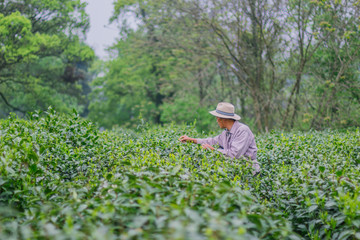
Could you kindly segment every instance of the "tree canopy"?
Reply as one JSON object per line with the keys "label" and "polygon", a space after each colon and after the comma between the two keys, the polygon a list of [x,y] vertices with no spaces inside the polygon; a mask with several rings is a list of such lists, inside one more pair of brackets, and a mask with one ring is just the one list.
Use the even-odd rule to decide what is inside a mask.
{"label": "tree canopy", "polygon": [[[97,100],[102,97],[117,105],[107,109],[102,107],[100,113],[122,112],[121,101],[135,107],[128,99],[136,100],[140,107],[124,118],[107,119],[107,126],[130,121],[141,114],[148,116],[148,120],[157,123],[198,121],[205,124],[200,129],[207,129],[211,120],[206,114],[221,101],[229,101],[234,103],[243,120],[260,131],[268,131],[273,128],[300,129],[355,126],[359,124],[359,46],[360,6],[356,0],[336,1],[318,1],[300,0],[282,1],[250,0],[246,1],[230,0],[219,1],[209,0],[202,1],[138,0],[119,0],[114,2],[114,15],[111,20],[118,23],[122,38],[110,50],[115,56],[114,60],[104,64],[104,75],[96,81],[96,92],[93,96]],[[115,93],[114,82],[128,90]],[[136,19],[137,24],[136,28],[128,22],[129,16]],[[97,111],[94,102],[92,114],[96,115]],[[137,89],[135,94],[128,89]],[[147,89],[151,89],[151,94],[147,93]],[[115,72],[120,75],[114,77]]]}
{"label": "tree canopy", "polygon": [[69,112],[72,108],[83,109],[87,106],[84,95],[87,83],[87,68],[94,58],[94,51],[83,42],[83,38],[89,25],[89,19],[84,9],[87,4],[80,1],[71,0],[65,1],[53,1],[47,0],[27,1],[1,1],[0,6],[0,36],[1,40],[0,65],[0,104],[1,108],[0,116],[5,116],[11,111],[17,111],[24,114],[28,111],[36,109],[47,109],[51,105],[64,112]]}
{"label": "tree canopy", "polygon": [[94,51],[84,41],[89,25],[89,17],[85,10],[87,2],[76,0],[55,1],[51,0],[1,1],[0,30],[1,43],[0,60],[0,117],[6,117],[11,110],[23,113],[36,109],[46,109],[50,104],[61,112],[68,112],[73,108],[106,129],[118,125],[135,128],[139,118],[154,124],[181,123],[196,123],[199,130],[210,130],[217,124],[208,113],[218,102],[227,101],[234,104],[243,121],[259,132],[280,128],[302,130],[358,126],[360,122],[359,38],[360,30],[360,4],[355,0],[292,0],[288,1],[248,0],[200,0],[115,0],[113,16],[109,20],[118,25],[119,39],[108,50],[109,60],[95,60]]}

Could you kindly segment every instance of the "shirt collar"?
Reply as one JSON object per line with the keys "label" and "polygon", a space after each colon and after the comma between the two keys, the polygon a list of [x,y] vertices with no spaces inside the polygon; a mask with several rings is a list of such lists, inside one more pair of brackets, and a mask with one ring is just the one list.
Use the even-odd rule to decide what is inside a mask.
{"label": "shirt collar", "polygon": [[231,129],[229,131],[226,127],[225,130],[224,130],[228,136],[229,133],[230,134],[231,134],[235,133],[240,126],[240,123],[237,121],[235,121]]}

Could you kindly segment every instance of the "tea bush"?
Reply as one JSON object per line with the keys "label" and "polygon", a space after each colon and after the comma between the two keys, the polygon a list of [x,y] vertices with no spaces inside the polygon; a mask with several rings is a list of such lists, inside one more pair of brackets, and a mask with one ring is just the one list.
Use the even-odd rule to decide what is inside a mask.
{"label": "tea bush", "polygon": [[197,145],[179,143],[178,138],[183,134],[198,135],[193,126],[170,126],[157,129],[144,124],[139,125],[137,132],[120,129],[101,132],[90,122],[80,118],[76,112],[71,116],[60,115],[51,109],[44,113],[37,112],[30,115],[28,120],[19,119],[14,115],[0,123],[0,239],[327,239],[360,239],[360,221],[359,172],[360,154],[359,129],[347,132],[333,132],[285,133],[275,132],[268,135],[257,136],[259,162],[262,166],[261,176],[253,177],[250,162],[226,158],[218,153],[204,150]]}
{"label": "tea bush", "polygon": [[261,136],[259,143],[259,159],[263,167],[263,176],[257,184],[258,188],[254,191],[262,202],[283,212],[285,217],[292,222],[295,231],[301,235],[313,239],[360,239],[360,198],[359,194],[360,170],[360,132],[358,128],[352,131],[340,132],[328,131],[297,134],[286,134],[276,133],[266,136]]}

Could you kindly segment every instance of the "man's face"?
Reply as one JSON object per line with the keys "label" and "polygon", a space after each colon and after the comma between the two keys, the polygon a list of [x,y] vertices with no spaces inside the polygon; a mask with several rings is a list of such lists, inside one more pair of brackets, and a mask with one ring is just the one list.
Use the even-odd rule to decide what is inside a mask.
{"label": "man's face", "polygon": [[224,119],[217,117],[217,122],[220,128],[225,128],[224,123]]}

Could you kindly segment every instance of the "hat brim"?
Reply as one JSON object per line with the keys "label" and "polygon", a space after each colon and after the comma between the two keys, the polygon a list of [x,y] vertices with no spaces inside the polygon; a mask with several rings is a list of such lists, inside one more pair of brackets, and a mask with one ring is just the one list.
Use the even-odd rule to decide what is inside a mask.
{"label": "hat brim", "polygon": [[233,115],[235,116],[229,116],[221,114],[220,114],[214,110],[215,111],[210,111],[209,113],[214,116],[221,118],[230,119],[236,120],[240,120],[242,118],[239,115],[235,114]]}

